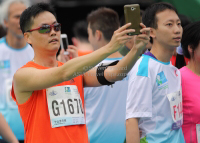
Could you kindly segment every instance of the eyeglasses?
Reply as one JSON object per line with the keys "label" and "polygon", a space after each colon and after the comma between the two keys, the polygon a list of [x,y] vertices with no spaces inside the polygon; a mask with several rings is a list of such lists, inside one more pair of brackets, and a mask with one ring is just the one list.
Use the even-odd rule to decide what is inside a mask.
{"label": "eyeglasses", "polygon": [[26,31],[27,32],[31,32],[37,30],[40,32],[38,33],[50,33],[51,29],[54,28],[54,31],[60,31],[61,27],[61,24],[59,23],[54,23],[56,24],[48,25],[43,25],[40,27]]}

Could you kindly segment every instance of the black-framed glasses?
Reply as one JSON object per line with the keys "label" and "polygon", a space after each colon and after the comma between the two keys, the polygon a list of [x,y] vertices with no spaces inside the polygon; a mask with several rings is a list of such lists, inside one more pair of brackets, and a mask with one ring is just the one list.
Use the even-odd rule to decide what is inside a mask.
{"label": "black-framed glasses", "polygon": [[26,31],[27,32],[31,32],[37,30],[40,32],[38,33],[50,33],[51,29],[54,28],[54,31],[60,31],[61,29],[61,24],[59,23],[54,23],[56,24],[48,25],[43,25],[40,27]]}

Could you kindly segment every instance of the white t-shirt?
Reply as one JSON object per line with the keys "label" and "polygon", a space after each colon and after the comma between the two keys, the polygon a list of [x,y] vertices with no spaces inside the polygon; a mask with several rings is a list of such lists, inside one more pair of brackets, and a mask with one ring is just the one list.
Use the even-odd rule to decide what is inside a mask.
{"label": "white t-shirt", "polygon": [[28,61],[32,60],[34,56],[34,52],[31,46],[27,44],[24,48],[19,49],[15,49],[9,46],[6,42],[6,38],[4,37],[0,39],[0,111],[4,116],[4,117],[8,123],[15,135],[19,140],[24,140],[24,130],[21,118],[19,114],[17,105],[16,104],[12,99],[10,95],[10,90],[12,85],[12,81],[14,73],[21,67],[27,63]]}
{"label": "white t-shirt", "polygon": [[[116,83],[112,85],[113,87],[105,85],[100,87],[90,87],[84,88],[84,95],[86,114],[86,124],[88,129],[88,133],[90,141],[90,143],[123,143],[125,139],[125,118],[126,104],[126,100],[128,85],[128,76],[121,81],[117,81]],[[121,60],[121,58],[108,58],[101,62],[104,63],[109,63],[113,62],[117,60]]]}
{"label": "white t-shirt", "polygon": [[[146,141],[149,143],[184,143],[184,139],[181,128],[176,128],[174,127],[183,121],[181,120],[175,123],[172,117],[171,108],[171,103],[168,99],[169,94],[172,93],[181,91],[181,81],[180,74],[179,70],[168,62],[169,63],[163,63],[148,55],[143,55],[136,63],[129,73],[128,93],[127,97],[126,112],[126,119],[133,118],[140,118],[139,123],[139,128],[142,132],[142,136],[141,139]],[[178,110],[177,108],[174,108],[175,112],[173,114],[174,117],[182,116],[182,110]],[[180,96],[180,102],[179,106],[182,107],[182,96]]]}

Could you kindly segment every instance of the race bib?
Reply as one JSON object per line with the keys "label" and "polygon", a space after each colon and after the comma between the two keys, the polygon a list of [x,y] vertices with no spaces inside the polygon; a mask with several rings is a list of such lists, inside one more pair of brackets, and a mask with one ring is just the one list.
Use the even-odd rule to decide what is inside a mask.
{"label": "race bib", "polygon": [[52,128],[63,126],[85,124],[84,114],[83,110],[82,101],[76,85],[64,85],[66,86],[61,86],[53,87],[46,89],[47,99],[48,104],[48,108],[50,116],[51,124]]}
{"label": "race bib", "polygon": [[200,143],[200,124],[196,124],[196,128],[197,138],[197,143]]}
{"label": "race bib", "polygon": [[10,94],[11,93],[12,83],[12,79],[8,79],[5,81],[6,89],[6,98],[7,106],[12,109],[17,109],[18,108],[15,101],[13,100]]}
{"label": "race bib", "polygon": [[167,95],[170,105],[171,113],[172,118],[174,122],[172,125],[172,130],[174,130],[178,129],[182,126],[183,122],[183,118],[182,105],[182,92],[181,90],[176,92],[175,92]]}

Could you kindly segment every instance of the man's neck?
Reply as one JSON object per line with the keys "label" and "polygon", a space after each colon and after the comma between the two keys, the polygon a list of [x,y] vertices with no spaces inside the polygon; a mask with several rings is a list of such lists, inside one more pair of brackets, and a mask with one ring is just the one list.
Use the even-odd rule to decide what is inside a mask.
{"label": "man's neck", "polygon": [[34,62],[42,66],[47,67],[57,67],[56,52],[54,51],[48,51],[48,52],[44,50],[44,51],[39,48],[35,49],[37,48],[34,49],[35,54],[33,59],[33,63]]}
{"label": "man's neck", "polygon": [[86,42],[80,42],[77,46],[80,51],[93,51],[93,48],[90,43]]}
{"label": "man's neck", "polygon": [[187,66],[192,72],[199,76],[200,76],[200,63],[198,63],[192,59],[191,59]]}
{"label": "man's neck", "polygon": [[8,32],[6,36],[6,41],[9,46],[15,49],[20,49],[26,46],[27,43],[26,42],[24,38],[18,38],[10,33]]}
{"label": "man's neck", "polygon": [[170,60],[172,56],[174,51],[172,47],[165,47],[159,44],[153,43],[152,47],[150,51],[159,61],[164,62],[170,62]]}

